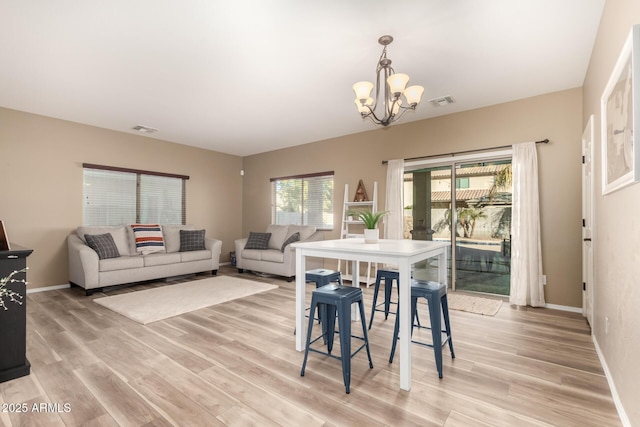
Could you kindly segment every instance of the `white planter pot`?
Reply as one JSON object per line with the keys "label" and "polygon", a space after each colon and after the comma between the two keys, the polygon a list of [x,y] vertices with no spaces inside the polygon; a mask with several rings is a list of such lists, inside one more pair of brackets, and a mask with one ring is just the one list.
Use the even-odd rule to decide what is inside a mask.
{"label": "white planter pot", "polygon": [[365,243],[377,243],[379,238],[379,229],[375,228],[377,229],[365,229],[364,232],[364,239]]}

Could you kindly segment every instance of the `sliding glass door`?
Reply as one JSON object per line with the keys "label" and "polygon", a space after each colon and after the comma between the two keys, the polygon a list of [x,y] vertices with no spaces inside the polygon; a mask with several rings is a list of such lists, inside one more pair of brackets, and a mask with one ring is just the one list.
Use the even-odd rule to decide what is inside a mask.
{"label": "sliding glass door", "polygon": [[[446,213],[451,201],[451,166],[442,166],[438,167],[426,168],[405,172],[404,187],[404,199],[406,204],[404,212],[405,220],[404,238],[418,240],[428,240],[451,241],[451,235],[447,226],[442,225],[447,222]],[[438,277],[438,266],[436,260],[433,259],[414,265],[414,278],[424,280],[431,280],[436,281]],[[451,257],[449,257],[448,276],[449,284],[453,283],[451,273]]]}
{"label": "sliding glass door", "polygon": [[[452,250],[449,261],[449,282],[453,289],[503,295],[509,295],[510,269],[511,187],[511,159],[463,163],[452,162],[445,165],[409,170],[405,172],[405,238],[420,240],[443,240],[451,242]],[[422,264],[415,267],[414,276],[419,279],[436,280],[436,265]]]}

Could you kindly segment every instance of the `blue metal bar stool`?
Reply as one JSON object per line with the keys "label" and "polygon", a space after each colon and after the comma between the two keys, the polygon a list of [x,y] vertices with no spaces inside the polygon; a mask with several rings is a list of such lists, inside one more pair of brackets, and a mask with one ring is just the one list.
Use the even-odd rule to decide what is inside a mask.
{"label": "blue metal bar stool", "polygon": [[[448,342],[452,359],[455,357],[451,335],[451,331],[448,308],[446,285],[434,282],[422,281],[413,281],[411,287],[411,302],[412,334],[414,326],[420,328],[431,329],[432,335],[432,344],[415,341],[411,342],[433,348],[439,378],[443,378],[442,367],[442,347]],[[414,325],[417,313],[417,300],[421,297],[427,299],[429,309],[430,323],[430,327]],[[399,316],[396,314],[396,319],[389,363],[393,362],[394,355],[399,333]],[[440,312],[444,316],[445,328],[442,331],[441,318]],[[446,334],[445,341],[442,340],[442,333]]]}
{"label": "blue metal bar stool", "polygon": [[[398,304],[391,301],[391,296],[394,280],[397,288],[399,285],[399,272],[396,270],[389,270],[379,269],[376,273],[376,280],[374,289],[372,309],[368,328],[371,329],[374,316],[376,311],[385,312],[385,320],[387,320],[391,304]],[[384,280],[384,302],[380,304],[377,304],[377,299],[380,286],[382,280]],[[384,305],[384,309],[377,308]],[[395,312],[391,312],[391,314],[396,314]]]}
{"label": "blue metal bar stool", "polygon": [[[373,368],[372,360],[369,346],[363,301],[362,290],[358,287],[330,284],[314,290],[312,294],[311,313],[319,307],[322,311],[323,323],[326,327],[321,335],[313,339],[311,338],[314,321],[310,316],[306,340],[305,353],[300,375],[304,376],[309,351],[327,355],[334,358],[341,360],[343,377],[346,393],[350,393],[351,360],[361,349],[366,348],[370,368]],[[363,334],[362,338],[351,334],[351,307],[352,303],[358,303],[360,314]],[[327,352],[311,348],[311,344],[326,336]],[[333,347],[335,333],[339,333],[341,354],[339,357],[331,354]],[[362,340],[363,344],[351,353],[351,338]],[[335,332],[336,313],[339,325],[339,332]]]}
{"label": "blue metal bar stool", "polygon": [[[319,269],[310,270],[305,273],[305,278],[306,282],[314,282],[317,288],[327,285],[332,282],[336,282],[340,285],[344,285],[343,284],[340,271],[330,270],[321,268]],[[318,320],[322,320],[320,311],[318,311]]]}
{"label": "blue metal bar stool", "polygon": [[[399,272],[395,270],[378,269],[376,275],[376,280],[374,289],[372,309],[368,328],[371,329],[375,313],[377,311],[385,313],[385,320],[387,320],[389,314],[396,314],[396,312],[390,311],[391,304],[397,305],[397,302],[391,301],[392,288],[395,281],[397,294],[399,296]],[[384,302],[379,304],[377,302],[378,294],[380,286],[382,280],[384,280]],[[418,325],[420,325],[420,321],[418,316],[417,321]],[[378,308],[384,305],[384,309]]]}
{"label": "blue metal bar stool", "polygon": [[[305,278],[306,282],[314,282],[317,288],[324,286],[332,282],[336,282],[341,285],[343,284],[340,272],[332,270],[320,268],[318,269],[310,270],[305,273]],[[318,311],[316,319],[320,322],[322,320],[320,310]],[[323,332],[325,330],[323,324]],[[294,328],[294,336],[296,332]]]}

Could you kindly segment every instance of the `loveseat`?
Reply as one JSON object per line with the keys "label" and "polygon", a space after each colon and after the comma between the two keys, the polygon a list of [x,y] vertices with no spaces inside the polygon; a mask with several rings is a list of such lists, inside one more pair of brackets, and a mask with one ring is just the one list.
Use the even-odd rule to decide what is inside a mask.
{"label": "loveseat", "polygon": [[190,225],[136,225],[135,229],[130,224],[110,227],[80,227],[67,238],[68,250],[69,284],[83,287],[88,295],[105,287],[143,281],[209,271],[215,275],[218,271],[222,241],[205,237],[205,232]]}
{"label": "loveseat", "polygon": [[[265,232],[251,232],[248,238],[239,239],[235,241],[236,265],[240,274],[246,270],[286,277],[288,281],[292,281],[296,275],[295,251],[289,244],[298,241],[318,241],[324,239],[324,232],[316,230],[315,226],[285,225],[277,225],[273,224],[268,226]],[[306,263],[307,269],[321,268],[323,264],[322,259],[307,258]]]}

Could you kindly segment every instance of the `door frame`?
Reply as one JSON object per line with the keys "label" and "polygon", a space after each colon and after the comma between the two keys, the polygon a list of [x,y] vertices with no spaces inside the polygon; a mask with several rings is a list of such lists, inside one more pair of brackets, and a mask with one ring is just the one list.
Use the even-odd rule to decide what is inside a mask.
{"label": "door frame", "polygon": [[594,172],[593,168],[594,150],[594,115],[590,115],[589,119],[583,133],[581,142],[582,152],[582,269],[582,279],[583,283],[582,298],[583,302],[582,307],[582,311],[593,331],[594,293],[594,245],[592,238],[594,234],[595,225],[594,206]]}
{"label": "door frame", "polygon": [[457,155],[453,154],[446,154],[441,157],[415,160],[405,162],[404,167],[404,173],[425,168],[434,168],[447,166],[451,167],[452,191],[452,211],[451,219],[452,223],[451,232],[451,246],[448,259],[451,264],[451,271],[450,286],[454,292],[456,289],[455,253],[456,241],[455,230],[452,225],[457,223],[455,204],[455,191],[456,165],[461,165],[478,162],[487,162],[498,161],[508,159],[512,160],[513,152],[512,148],[502,148],[502,149],[482,151],[471,153],[466,153]]}

